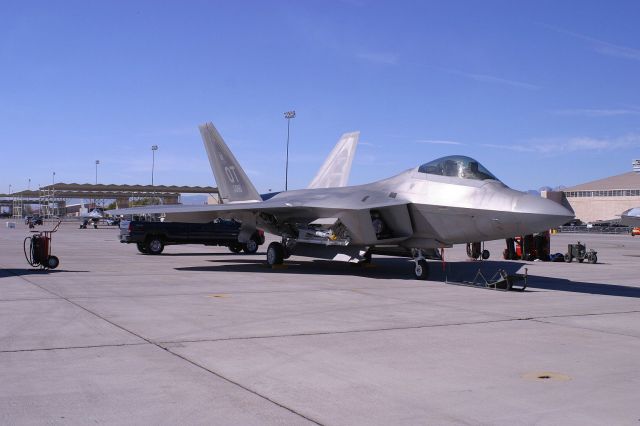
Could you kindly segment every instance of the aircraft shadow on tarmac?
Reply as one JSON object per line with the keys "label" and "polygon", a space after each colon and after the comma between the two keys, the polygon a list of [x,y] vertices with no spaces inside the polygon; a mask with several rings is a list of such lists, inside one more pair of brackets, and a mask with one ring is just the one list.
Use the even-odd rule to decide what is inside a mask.
{"label": "aircraft shadow on tarmac", "polygon": [[[216,257],[219,256],[228,256],[232,254],[230,253],[225,253],[207,252],[193,253],[195,252],[183,253],[169,253],[163,252],[161,256],[162,257],[167,256],[184,257],[195,256],[193,257],[204,256]],[[255,254],[259,254],[261,253],[257,253]]]}
{"label": "aircraft shadow on tarmac", "polygon": [[[208,266],[180,267],[174,269],[182,271],[264,273],[278,273],[312,275],[334,275],[355,276],[379,279],[396,279],[415,280],[412,269],[412,263],[406,259],[396,258],[375,258],[370,267],[317,259],[300,261],[296,260],[285,262],[285,267],[281,269],[272,269],[263,261],[252,258],[240,259],[231,259],[216,259],[208,261],[219,264]],[[454,282],[473,281],[479,268],[488,280],[499,269],[505,270],[509,274],[522,273],[527,264],[516,261],[494,261],[489,260],[480,262],[471,261],[453,262],[446,262],[444,269],[441,262],[430,262],[430,281],[445,281]],[[532,275],[528,275],[526,292],[552,290],[588,294],[640,298],[640,287],[636,287],[612,284],[572,281],[567,279]]]}
{"label": "aircraft shadow on tarmac", "polygon": [[88,273],[91,271],[82,270],[48,269],[33,268],[31,269],[24,268],[22,269],[17,269],[13,268],[15,269],[0,270],[0,279],[3,278],[32,275],[48,275],[54,273],[61,273],[65,272],[78,273]]}

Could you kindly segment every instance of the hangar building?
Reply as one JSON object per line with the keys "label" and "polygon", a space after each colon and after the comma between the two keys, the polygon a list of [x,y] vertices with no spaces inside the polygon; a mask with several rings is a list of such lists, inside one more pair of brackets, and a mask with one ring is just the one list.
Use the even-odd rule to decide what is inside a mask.
{"label": "hangar building", "polygon": [[631,208],[640,206],[640,173],[630,172],[589,182],[564,189],[564,193],[567,200],[575,212],[576,217],[584,222],[591,222],[603,220],[619,219],[619,215],[624,211]]}

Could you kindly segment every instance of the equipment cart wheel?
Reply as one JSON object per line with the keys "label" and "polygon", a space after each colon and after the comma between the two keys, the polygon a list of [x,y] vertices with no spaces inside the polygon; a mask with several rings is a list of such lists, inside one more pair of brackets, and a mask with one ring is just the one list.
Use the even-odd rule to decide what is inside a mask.
{"label": "equipment cart wheel", "polygon": [[429,271],[429,267],[427,261],[423,259],[420,259],[415,261],[414,271],[415,277],[415,278],[420,280],[424,280],[428,279]]}
{"label": "equipment cart wheel", "polygon": [[258,250],[259,245],[258,244],[254,239],[250,239],[243,245],[243,249],[246,254],[255,254]]}
{"label": "equipment cart wheel", "polygon": [[164,244],[162,240],[158,237],[153,237],[148,240],[148,241],[146,245],[146,249],[149,254],[153,255],[157,255],[161,254],[164,248]]}
{"label": "equipment cart wheel", "polygon": [[146,254],[147,252],[147,250],[145,244],[141,243],[136,243],[137,248],[140,253]]}
{"label": "equipment cart wheel", "polygon": [[267,253],[267,262],[270,266],[283,264],[285,251],[284,247],[281,243],[277,242],[273,242],[268,246]]}
{"label": "equipment cart wheel", "polygon": [[59,261],[58,257],[51,255],[53,256],[49,256],[47,260],[47,268],[52,269],[56,269],[59,265],[60,262]]}

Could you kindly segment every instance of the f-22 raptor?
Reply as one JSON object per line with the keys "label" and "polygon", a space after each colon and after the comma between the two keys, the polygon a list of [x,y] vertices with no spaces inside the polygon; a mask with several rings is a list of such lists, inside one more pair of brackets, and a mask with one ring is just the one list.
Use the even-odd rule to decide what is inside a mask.
{"label": "f-22 raptor", "polygon": [[359,133],[345,133],[310,188],[282,192],[264,201],[213,125],[208,123],[199,127],[221,197],[224,204],[203,206],[169,205],[144,207],[111,211],[112,214],[141,214],[164,213],[167,221],[207,222],[219,217],[235,218],[243,223],[239,240],[249,239],[258,226],[282,238],[280,242],[273,242],[268,246],[266,258],[269,265],[281,264],[291,255],[305,256],[354,262],[369,262],[372,254],[394,255],[410,257],[414,262],[413,272],[417,279],[427,279],[429,274],[427,258],[438,249],[461,243],[494,240],[535,233],[563,224],[574,217],[574,212],[553,201],[511,189],[474,159],[459,155],[440,158],[423,164],[386,179],[358,186],[344,186]]}

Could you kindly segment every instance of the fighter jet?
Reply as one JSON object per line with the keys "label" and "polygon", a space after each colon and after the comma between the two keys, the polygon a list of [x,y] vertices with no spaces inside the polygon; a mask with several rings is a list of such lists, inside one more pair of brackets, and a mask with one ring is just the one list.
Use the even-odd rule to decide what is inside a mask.
{"label": "fighter jet", "polygon": [[102,210],[98,208],[95,208],[87,213],[83,213],[78,216],[79,220],[83,222],[80,226],[80,229],[86,229],[90,222],[94,225],[92,226],[97,229],[99,221],[104,217]]}
{"label": "fighter jet", "polygon": [[635,207],[624,211],[621,215],[621,224],[634,227],[640,227],[640,207]]}
{"label": "fighter jet", "polygon": [[108,211],[112,214],[164,213],[167,221],[207,222],[217,217],[229,217],[242,221],[239,241],[248,240],[258,226],[282,238],[280,242],[273,242],[268,246],[266,260],[269,265],[282,264],[290,254],[354,262],[369,262],[372,254],[385,254],[410,257],[414,262],[413,273],[417,279],[427,279],[429,272],[427,257],[435,249],[450,247],[455,244],[500,239],[539,232],[562,224],[574,217],[573,211],[547,199],[510,189],[477,161],[469,157],[458,155],[445,157],[430,161],[383,180],[358,186],[321,186],[282,192],[264,202],[213,125],[207,122],[200,129],[221,196],[227,204],[202,206],[163,205]]}

